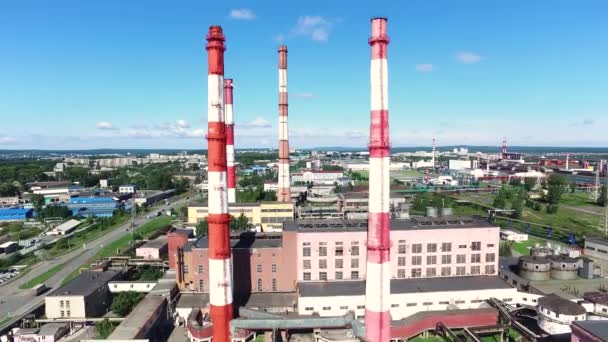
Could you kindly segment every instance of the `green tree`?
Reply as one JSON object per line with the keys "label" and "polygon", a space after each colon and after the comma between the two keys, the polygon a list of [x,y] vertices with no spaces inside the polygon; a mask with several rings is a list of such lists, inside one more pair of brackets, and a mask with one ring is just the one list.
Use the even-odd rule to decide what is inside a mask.
{"label": "green tree", "polygon": [[505,243],[500,243],[499,248],[499,256],[504,257],[508,257],[512,256],[512,243],[510,242],[503,242]]}
{"label": "green tree", "polygon": [[195,233],[197,237],[208,234],[208,228],[209,230],[207,218],[206,220],[206,218],[195,225]]}
{"label": "green tree", "polygon": [[121,292],[114,296],[112,300],[111,309],[115,314],[121,317],[124,317],[129,314],[132,310],[143,297],[143,294],[130,291],[126,292]]}
{"label": "green tree", "polygon": [[19,190],[17,186],[13,183],[7,183],[9,182],[0,184],[0,196],[14,196],[18,194]]}
{"label": "green tree", "polygon": [[538,178],[528,177],[524,179],[524,186],[527,191],[530,191],[535,189],[537,185],[538,181],[537,179]]}
{"label": "green tree", "polygon": [[39,194],[33,194],[31,198],[31,201],[35,211],[38,212],[40,212],[44,206],[45,204],[45,198],[43,195]]}
{"label": "green tree", "polygon": [[110,322],[108,318],[105,318],[104,320],[96,322],[95,327],[99,335],[102,339],[107,339],[107,337],[111,334],[114,329],[114,325]]}
{"label": "green tree", "polygon": [[502,209],[506,208],[507,202],[509,195],[506,189],[503,186],[496,195],[493,202],[493,207]]}
{"label": "green tree", "polygon": [[607,190],[606,185],[602,185],[601,190],[598,198],[596,203],[600,206],[605,206],[607,201]]}
{"label": "green tree", "polygon": [[230,225],[230,229],[233,231],[239,231],[247,229],[249,226],[249,222],[246,216],[242,213],[241,214],[237,219],[233,216],[231,216]]}

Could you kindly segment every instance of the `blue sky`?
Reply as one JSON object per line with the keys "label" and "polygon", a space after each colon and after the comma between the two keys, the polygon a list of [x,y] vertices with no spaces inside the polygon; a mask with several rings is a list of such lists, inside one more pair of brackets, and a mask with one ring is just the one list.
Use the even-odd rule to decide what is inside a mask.
{"label": "blue sky", "polygon": [[236,147],[275,147],[277,134],[277,44],[286,43],[289,49],[290,132],[292,147],[365,146],[368,138],[369,112],[369,19],[374,16],[388,16],[391,141],[394,146],[427,146],[435,135],[439,144],[499,145],[504,135],[512,145],[608,146],[608,2],[600,0],[491,1],[421,0],[355,2],[351,1],[215,1],[165,1],[143,0],[65,1],[1,0],[0,6],[0,149],[27,148],[59,149],[82,148],[204,148],[206,124],[206,58],[204,37],[210,25],[222,24],[227,38],[226,75],[235,79]]}

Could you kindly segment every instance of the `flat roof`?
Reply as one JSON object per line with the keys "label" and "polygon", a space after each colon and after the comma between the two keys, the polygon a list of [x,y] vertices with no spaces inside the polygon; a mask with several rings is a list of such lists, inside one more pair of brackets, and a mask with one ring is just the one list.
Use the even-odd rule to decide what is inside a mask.
{"label": "flat roof", "polygon": [[234,300],[241,306],[252,308],[272,308],[295,307],[297,303],[297,295],[295,292],[283,293],[252,293],[245,298],[238,298],[238,294]]}
{"label": "flat roof", "polygon": [[[234,249],[268,248],[278,248],[282,246],[282,238],[281,234],[273,235],[275,234],[266,234],[262,235],[251,232],[252,233],[243,233],[237,238],[231,236],[231,248]],[[188,251],[194,248],[201,249],[205,249],[209,247],[208,236],[201,236],[195,241],[189,242],[184,246],[184,250]]]}
{"label": "flat roof", "polygon": [[43,325],[40,329],[38,333],[38,335],[44,335],[46,336],[53,335],[59,330],[65,328],[67,328],[68,324],[67,322],[62,322],[64,323],[48,323]]}
{"label": "flat roof", "polygon": [[133,310],[116,328],[109,337],[110,340],[130,340],[136,338],[142,330],[147,324],[153,314],[166,300],[164,297],[147,295],[137,304]]}
{"label": "flat roof", "polygon": [[176,308],[201,308],[206,307],[209,302],[209,293],[182,293],[177,303]]}
{"label": "flat roof", "polygon": [[110,281],[114,279],[120,272],[109,270],[103,272],[91,271],[84,271],[77,277],[65,285],[52,292],[52,293],[47,296],[87,296],[91,294],[101,287],[106,285]]}
{"label": "flat roof", "polygon": [[168,239],[166,235],[161,235],[155,239],[147,242],[138,248],[161,248],[167,245],[168,243]]}
{"label": "flat roof", "polygon": [[608,246],[608,239],[607,239],[600,237],[586,237],[585,240],[585,242],[590,242],[604,245]]}
{"label": "flat roof", "polygon": [[[509,284],[496,276],[471,276],[467,277],[448,277],[426,278],[391,279],[391,294],[418,293],[438,292],[451,291],[468,291],[498,289],[508,289],[512,288]],[[299,292],[301,297],[317,297],[348,296],[365,295],[365,280],[358,280],[356,281],[307,282],[298,282]]]}
{"label": "flat roof", "polygon": [[55,227],[54,230],[67,231],[76,227],[82,222],[74,219],[71,219]]}
{"label": "flat roof", "polygon": [[[483,220],[467,216],[446,216],[437,218],[429,217],[424,217],[407,220],[391,220],[391,231],[408,230],[441,229],[468,229],[491,228],[498,228],[498,227]],[[367,231],[367,220],[318,219],[306,219],[308,220],[288,221],[284,221],[283,228],[284,231],[312,232],[358,232]]]}
{"label": "flat roof", "polygon": [[608,321],[604,320],[587,320],[583,321],[573,321],[572,323],[578,327],[586,331],[594,336],[603,340],[608,340]]}
{"label": "flat roof", "polygon": [[596,303],[604,305],[608,305],[608,293],[606,292],[597,291],[595,292],[587,292],[582,295],[584,299],[593,303]]}
{"label": "flat roof", "polygon": [[538,299],[538,305],[548,309],[554,312],[567,315],[582,315],[586,313],[586,311],[584,307],[572,301],[563,298],[555,294],[549,294],[549,295],[542,297]]}

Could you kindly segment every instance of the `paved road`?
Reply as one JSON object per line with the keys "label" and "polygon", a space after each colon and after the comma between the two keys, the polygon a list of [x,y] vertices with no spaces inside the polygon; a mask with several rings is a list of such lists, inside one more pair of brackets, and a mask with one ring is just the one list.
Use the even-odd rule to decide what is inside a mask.
{"label": "paved road", "polygon": [[[44,295],[35,296],[30,289],[23,290],[18,287],[53,267],[65,263],[65,267],[48,279],[45,284],[53,290],[59,287],[64,278],[83,264],[89,259],[95,255],[100,248],[130,233],[131,232],[126,230],[130,227],[130,221],[102,236],[86,244],[85,248],[80,248],[71,252],[56,258],[43,261],[33,266],[27,274],[14,280],[6,285],[0,286],[0,320],[7,316],[15,317],[29,311],[44,301]],[[169,210],[174,207],[182,205],[186,202],[184,198],[166,205],[152,208],[151,214],[164,209]],[[136,225],[144,224],[152,219],[147,219],[142,215],[137,217],[135,221]]]}

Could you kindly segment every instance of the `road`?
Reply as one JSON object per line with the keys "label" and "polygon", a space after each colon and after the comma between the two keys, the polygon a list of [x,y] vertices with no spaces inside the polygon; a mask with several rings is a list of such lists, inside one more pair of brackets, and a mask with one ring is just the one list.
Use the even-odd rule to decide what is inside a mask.
{"label": "road", "polygon": [[[26,274],[5,285],[0,286],[0,320],[8,316],[15,317],[27,312],[39,305],[44,301],[44,295],[36,296],[33,294],[31,289],[19,289],[20,286],[48,270],[57,265],[65,264],[65,266],[44,283],[51,288],[49,292],[54,290],[61,286],[62,281],[65,277],[85,263],[96,254],[100,248],[130,233],[131,232],[126,230],[130,227],[130,221],[92,241],[88,242],[84,248],[80,248],[53,259],[42,261],[33,266],[30,271]],[[169,210],[186,202],[183,198],[164,206],[152,207],[151,214],[161,210]],[[153,218],[147,219],[142,215],[136,217],[135,224],[138,226],[152,220]]]}

